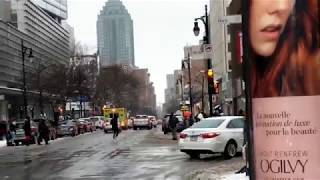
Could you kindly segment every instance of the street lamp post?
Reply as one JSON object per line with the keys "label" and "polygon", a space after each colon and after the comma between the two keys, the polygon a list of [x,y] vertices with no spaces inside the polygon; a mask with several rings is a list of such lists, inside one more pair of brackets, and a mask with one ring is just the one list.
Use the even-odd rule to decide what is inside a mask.
{"label": "street lamp post", "polygon": [[201,109],[203,113],[204,111],[204,85],[205,75],[205,71],[203,70],[200,71],[202,75],[202,82],[201,97],[201,104],[202,102]]}
{"label": "street lamp post", "polygon": [[[203,38],[204,42],[204,44],[210,44],[210,40],[209,25],[209,21],[208,14],[207,5],[205,5],[205,15],[200,17],[201,18],[195,18],[194,26],[193,31],[196,37],[197,36],[198,36],[200,32],[200,29],[198,25],[198,20],[201,20],[203,23],[205,27],[205,34]],[[210,116],[213,116],[213,110],[212,99],[212,95],[213,95],[209,89],[210,87],[208,82],[209,102]],[[207,59],[207,64],[208,70],[211,69],[212,69],[212,64],[211,59]]]}
{"label": "street lamp post", "polygon": [[193,116],[193,104],[192,89],[191,73],[190,63],[191,64],[190,54],[188,52],[187,60],[183,60],[182,65],[182,69],[184,69],[184,63],[186,62],[188,66],[187,65],[188,70],[188,74],[189,80],[188,85],[189,83],[189,97],[190,103],[191,119]]}
{"label": "street lamp post", "polygon": [[32,52],[32,48],[27,48],[29,47],[24,46],[24,42],[25,41],[21,40],[21,45],[22,65],[23,85],[23,93],[24,109],[24,118],[27,118],[28,114],[28,110],[27,93],[26,77],[25,64],[25,55],[28,54],[28,57],[31,58],[33,57]]}

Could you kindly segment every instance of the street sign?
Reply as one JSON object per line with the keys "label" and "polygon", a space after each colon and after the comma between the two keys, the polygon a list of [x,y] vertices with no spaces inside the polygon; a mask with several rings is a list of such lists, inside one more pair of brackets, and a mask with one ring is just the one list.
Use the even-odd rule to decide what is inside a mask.
{"label": "street sign", "polygon": [[182,105],[180,110],[183,111],[188,111],[189,110],[189,106],[183,105]]}
{"label": "street sign", "polygon": [[211,59],[213,56],[213,48],[211,44],[204,44],[204,50],[203,48],[205,59]]}
{"label": "street sign", "polygon": [[242,23],[242,16],[240,15],[230,15],[228,16],[219,17],[218,19],[218,22],[224,24],[237,24]]}

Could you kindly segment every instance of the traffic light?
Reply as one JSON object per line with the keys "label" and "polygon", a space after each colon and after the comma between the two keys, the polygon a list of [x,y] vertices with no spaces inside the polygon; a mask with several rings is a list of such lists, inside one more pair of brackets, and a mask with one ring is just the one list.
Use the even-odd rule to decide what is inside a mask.
{"label": "traffic light", "polygon": [[208,87],[208,92],[209,94],[213,94],[214,92],[214,73],[212,69],[209,69],[207,73]]}

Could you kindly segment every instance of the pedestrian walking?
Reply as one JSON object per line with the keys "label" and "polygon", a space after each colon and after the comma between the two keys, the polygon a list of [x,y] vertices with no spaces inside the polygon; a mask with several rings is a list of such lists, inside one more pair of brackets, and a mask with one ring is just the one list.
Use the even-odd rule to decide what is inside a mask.
{"label": "pedestrian walking", "polygon": [[45,144],[48,145],[49,143],[48,144],[49,138],[49,129],[47,125],[46,124],[44,119],[41,119],[39,122],[38,128],[39,132],[38,141],[37,140],[39,146],[40,145],[41,145],[42,138],[43,139],[45,140]]}
{"label": "pedestrian walking", "polygon": [[8,141],[9,139],[8,144],[9,146],[13,146],[15,141],[16,129],[16,123],[14,120],[10,122],[9,127],[9,132],[8,130],[9,135],[8,133],[9,136]]}
{"label": "pedestrian walking", "polygon": [[114,114],[111,120],[111,122],[113,133],[113,139],[116,139],[117,138],[119,133],[118,122],[118,114]]}
{"label": "pedestrian walking", "polygon": [[29,146],[31,139],[31,126],[30,117],[28,116],[25,120],[23,128],[24,129],[25,137],[25,143],[28,147]]}
{"label": "pedestrian walking", "polygon": [[177,140],[177,135],[176,133],[177,129],[177,125],[179,121],[178,120],[176,116],[175,117],[173,113],[171,113],[170,116],[169,122],[169,126],[172,132],[172,138],[173,140]]}

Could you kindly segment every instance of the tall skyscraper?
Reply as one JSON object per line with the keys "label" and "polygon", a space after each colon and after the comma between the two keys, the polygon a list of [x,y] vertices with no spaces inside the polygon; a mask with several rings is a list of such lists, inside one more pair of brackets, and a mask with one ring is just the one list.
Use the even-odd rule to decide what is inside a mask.
{"label": "tall skyscraper", "polygon": [[125,7],[120,0],[109,0],[105,5],[98,16],[97,25],[97,37],[98,47],[100,58],[100,64],[102,67],[117,64],[123,64],[131,66],[135,66],[134,55],[134,47],[133,26],[133,22],[130,15]]}

